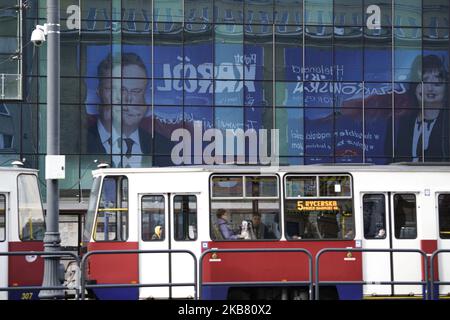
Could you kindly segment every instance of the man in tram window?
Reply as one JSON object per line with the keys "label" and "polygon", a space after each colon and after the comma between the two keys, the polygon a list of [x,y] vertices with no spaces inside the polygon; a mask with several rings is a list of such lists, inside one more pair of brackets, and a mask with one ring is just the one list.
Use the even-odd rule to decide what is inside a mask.
{"label": "man in tram window", "polygon": [[275,235],[269,229],[261,220],[261,214],[257,212],[254,212],[252,216],[252,222],[253,232],[255,235],[257,240],[258,239],[275,239]]}
{"label": "man in tram window", "polygon": [[242,239],[243,237],[242,235],[232,230],[232,229],[229,225],[230,215],[228,211],[224,209],[218,209],[217,213],[216,214],[217,219],[216,226],[217,226],[221,236],[226,240],[233,240]]}

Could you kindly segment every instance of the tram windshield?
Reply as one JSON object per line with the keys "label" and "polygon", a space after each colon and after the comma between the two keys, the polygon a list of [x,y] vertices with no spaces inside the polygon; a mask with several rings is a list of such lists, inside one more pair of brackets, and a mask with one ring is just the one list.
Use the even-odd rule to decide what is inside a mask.
{"label": "tram windshield", "polygon": [[29,174],[22,174],[18,176],[18,202],[19,236],[22,241],[38,241],[43,240],[45,232],[45,225],[42,205],[36,176]]}
{"label": "tram windshield", "polygon": [[90,241],[90,239],[92,232],[92,228],[94,223],[96,208],[100,187],[101,182],[101,178],[99,177],[95,177],[93,183],[90,194],[88,208],[85,220],[83,236],[83,241],[86,242]]}
{"label": "tram windshield", "polygon": [[94,240],[99,241],[126,241],[128,237],[128,179],[124,176],[108,176],[103,179],[103,181],[94,229]]}

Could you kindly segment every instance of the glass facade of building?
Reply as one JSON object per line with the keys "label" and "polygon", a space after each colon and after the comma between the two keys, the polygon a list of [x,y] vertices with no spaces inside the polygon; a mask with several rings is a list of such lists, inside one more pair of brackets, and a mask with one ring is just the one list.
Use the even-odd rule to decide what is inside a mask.
{"label": "glass facade of building", "polygon": [[[448,110],[449,0],[177,0],[61,0],[61,153],[66,155],[66,179],[60,182],[61,196],[77,200],[87,195],[91,184],[90,170],[96,167],[95,160],[125,167],[172,166],[171,151],[177,142],[171,141],[172,131],[183,128],[194,134],[194,121],[201,121],[203,133],[209,129],[280,129],[280,164],[347,163],[367,163],[384,164],[403,161],[450,161],[450,116]],[[46,23],[46,1],[28,1],[22,10],[23,46],[23,100],[3,100],[0,104],[0,163],[13,159],[26,158],[26,166],[40,168],[43,182],[46,145],[46,47],[37,48],[28,44],[34,25]],[[190,156],[201,158],[203,148],[193,148]],[[0,24],[2,15],[6,10],[0,8]]]}

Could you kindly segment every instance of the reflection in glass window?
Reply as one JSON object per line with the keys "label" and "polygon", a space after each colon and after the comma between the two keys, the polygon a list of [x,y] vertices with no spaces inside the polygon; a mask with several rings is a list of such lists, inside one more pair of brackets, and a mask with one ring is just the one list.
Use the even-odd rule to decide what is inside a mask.
{"label": "reflection in glass window", "polygon": [[252,24],[265,24],[265,25],[273,23],[273,5],[271,0],[267,1],[268,0],[245,0],[245,23]]}
{"label": "reflection in glass window", "polygon": [[333,0],[305,0],[305,24],[310,25],[331,25],[333,22]]}
{"label": "reflection in glass window", "polygon": [[276,93],[275,91],[276,104],[277,106],[290,107],[302,107],[304,102],[303,95],[303,82],[276,82],[275,87]]}
{"label": "reflection in glass window", "polygon": [[339,159],[340,162],[347,162],[360,163],[362,162],[363,146],[364,141],[363,140],[363,112],[362,108],[358,109],[348,108],[341,108],[340,112],[335,115],[335,130],[334,134],[335,138],[335,154]]}
{"label": "reflection in glass window", "polygon": [[182,128],[183,124],[183,107],[174,107],[154,106],[154,120],[155,130],[154,141],[155,153],[161,155],[170,155],[173,148],[177,143],[176,141],[171,141],[171,136],[173,132],[177,129]]}
{"label": "reflection in glass window", "polygon": [[364,234],[365,239],[386,239],[386,219],[385,194],[367,194],[363,196],[363,212]]}
{"label": "reflection in glass window", "polygon": [[217,176],[212,178],[212,197],[243,197],[243,177],[221,176]]}
{"label": "reflection in glass window", "polygon": [[351,180],[349,176],[319,176],[319,197],[349,197],[352,195],[351,190]]}
{"label": "reflection in glass window", "polygon": [[184,0],[184,10],[185,20],[187,28],[190,28],[188,23],[211,23],[213,16],[212,1],[208,0]]}
{"label": "reflection in glass window", "polygon": [[363,0],[340,0],[338,1],[334,1],[334,21],[335,25],[348,26],[359,26],[363,25],[362,12],[363,14],[362,4]]}
{"label": "reflection in glass window", "polygon": [[45,227],[44,218],[37,180],[36,176],[23,174],[18,176],[18,208],[19,236],[22,241],[30,241],[43,240],[45,232]]}
{"label": "reflection in glass window", "polygon": [[315,81],[320,81],[333,80],[333,28],[324,26],[310,26],[306,28],[305,43],[305,65],[304,76],[306,80]]}
{"label": "reflection in glass window", "polygon": [[403,26],[418,27],[422,26],[422,1],[427,3],[427,0],[394,0],[394,16],[396,17],[395,24],[397,26]]}
{"label": "reflection in glass window", "polygon": [[394,221],[395,237],[398,239],[415,239],[417,236],[417,221],[416,202],[416,198],[414,194],[394,194]]}
{"label": "reflection in glass window", "polygon": [[253,25],[245,25],[244,28],[245,33],[244,38],[244,76],[246,80],[273,80],[273,33],[272,26],[262,25],[263,26]]}
{"label": "reflection in glass window", "polygon": [[174,239],[178,241],[192,241],[197,239],[197,200],[196,196],[190,195],[184,195],[182,196],[175,196],[173,202],[174,200]]}
{"label": "reflection in glass window", "polygon": [[440,238],[443,239],[450,239],[450,194],[442,194],[438,196],[438,201],[439,209],[438,207],[439,215],[439,226]]}
{"label": "reflection in glass window", "polygon": [[422,33],[420,28],[395,28],[394,33],[395,37],[394,42],[395,43],[394,50],[394,76],[396,81],[420,81],[414,69],[420,70],[421,66],[416,59],[422,55]]}
{"label": "reflection in glass window", "polygon": [[126,241],[128,237],[128,178],[121,176],[104,177],[102,188],[94,233],[94,239],[97,241]]}
{"label": "reflection in glass window", "polygon": [[243,117],[244,115],[243,108],[215,107],[215,128],[223,130],[228,130],[244,129],[244,121]]}
{"label": "reflection in glass window", "polygon": [[304,154],[305,150],[304,123],[304,110],[299,108],[276,108],[276,115],[275,128],[279,130],[280,147],[279,148],[280,155],[285,156],[300,156]]}
{"label": "reflection in glass window", "polygon": [[219,79],[242,80],[244,77],[244,51],[243,47],[244,35],[244,31],[243,26],[237,25],[215,25],[214,31],[215,33],[214,65],[216,69],[215,79]]}
{"label": "reflection in glass window", "polygon": [[334,128],[333,109],[323,108],[307,108],[305,111],[305,121],[304,125],[305,131],[305,156],[332,156],[334,152],[333,138]]}
{"label": "reflection in glass window", "polygon": [[183,22],[183,0],[153,0],[154,9],[153,7],[154,21],[159,22]]}
{"label": "reflection in glass window", "polygon": [[275,26],[275,75],[277,80],[284,81],[299,81],[303,79],[303,29],[299,26]]}
{"label": "reflection in glass window", "polygon": [[334,36],[334,63],[335,67],[334,74],[334,79],[338,81],[361,81],[363,73],[363,37],[362,28],[358,27],[335,27]]}
{"label": "reflection in glass window", "polygon": [[448,0],[423,0],[422,2],[423,10],[422,8],[423,18],[423,27],[431,27],[435,28],[440,27],[448,27],[449,18],[450,12],[449,8],[450,4]]}
{"label": "reflection in glass window", "polygon": [[274,14],[275,24],[280,25],[302,25],[303,21],[303,0],[275,0],[275,12]]}
{"label": "reflection in glass window", "polygon": [[227,0],[214,0],[214,22],[219,23],[223,23],[238,24],[243,23],[244,19],[244,0],[235,0],[231,1]]}
{"label": "reflection in glass window", "polygon": [[294,177],[286,177],[286,197],[318,197],[317,190],[317,176],[296,176]]}
{"label": "reflection in glass window", "polygon": [[143,241],[163,241],[165,238],[165,197],[157,195],[153,196],[146,196],[148,195],[142,197],[141,204],[141,235]]}
{"label": "reflection in glass window", "polygon": [[392,67],[392,36],[390,28],[382,28],[378,30],[370,30],[364,27],[364,79],[367,81],[372,81],[376,82],[381,81],[391,81]]}
{"label": "reflection in glass window", "polygon": [[6,237],[6,199],[5,195],[0,195],[0,241],[5,241]]}
{"label": "reflection in glass window", "polygon": [[245,197],[278,197],[278,185],[276,177],[271,177],[249,176],[245,176]]}
{"label": "reflection in glass window", "polygon": [[354,238],[354,222],[352,204],[352,200],[331,200],[327,199],[313,200],[285,200],[285,218],[286,238],[290,240],[321,240],[330,239],[349,240]]}

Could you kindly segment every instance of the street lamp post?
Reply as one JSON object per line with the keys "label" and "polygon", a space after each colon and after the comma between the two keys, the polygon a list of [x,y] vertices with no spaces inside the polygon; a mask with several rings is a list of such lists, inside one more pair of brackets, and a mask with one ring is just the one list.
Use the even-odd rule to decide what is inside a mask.
{"label": "street lamp post", "polygon": [[[59,0],[47,0],[47,62],[47,149],[46,166],[47,200],[46,229],[44,239],[44,252],[51,252],[60,251],[59,214],[59,186],[57,178],[47,178],[47,172],[50,168],[47,164],[47,157],[58,156],[60,152],[60,45],[60,7]],[[50,256],[44,256],[44,271],[43,286],[61,286],[61,280],[60,257]],[[39,294],[39,298],[44,299],[56,299],[64,297],[64,290],[41,290]]]}

